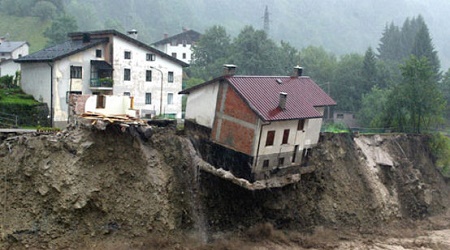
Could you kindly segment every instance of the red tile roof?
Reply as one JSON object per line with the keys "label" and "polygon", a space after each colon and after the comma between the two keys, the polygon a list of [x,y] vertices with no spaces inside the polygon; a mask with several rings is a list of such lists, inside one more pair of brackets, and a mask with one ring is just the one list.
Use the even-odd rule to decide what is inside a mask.
{"label": "red tile roof", "polygon": [[[229,82],[256,113],[265,121],[284,120],[322,117],[322,114],[317,111],[314,107],[336,105],[336,102],[323,91],[313,80],[308,77],[279,77],[257,76],[234,76],[226,78]],[[284,110],[278,107],[280,92],[287,93],[286,106]]]}
{"label": "red tile roof", "polygon": [[[255,113],[264,121],[289,120],[295,119],[318,118],[323,115],[315,109],[315,107],[336,105],[336,102],[321,89],[313,80],[306,76],[297,77],[281,76],[223,76],[185,90],[179,93],[186,94],[193,90],[217,81],[224,80],[228,82],[237,92]],[[278,108],[280,92],[287,93],[287,96],[285,109]]]}

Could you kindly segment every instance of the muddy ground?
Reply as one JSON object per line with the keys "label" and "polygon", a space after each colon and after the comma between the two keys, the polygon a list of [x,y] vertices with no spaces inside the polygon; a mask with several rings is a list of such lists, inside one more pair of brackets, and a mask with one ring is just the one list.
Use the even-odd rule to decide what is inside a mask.
{"label": "muddy ground", "polygon": [[309,163],[318,167],[315,172],[304,175],[299,183],[280,188],[257,191],[250,191],[204,172],[198,171],[192,160],[188,139],[173,128],[138,129],[133,127],[108,126],[104,131],[88,126],[80,126],[55,134],[3,135],[0,147],[0,196],[1,248],[20,249],[285,249],[450,249],[449,183],[434,166],[432,156],[428,149],[426,136],[406,135],[362,136],[323,134],[320,145],[313,150]]}

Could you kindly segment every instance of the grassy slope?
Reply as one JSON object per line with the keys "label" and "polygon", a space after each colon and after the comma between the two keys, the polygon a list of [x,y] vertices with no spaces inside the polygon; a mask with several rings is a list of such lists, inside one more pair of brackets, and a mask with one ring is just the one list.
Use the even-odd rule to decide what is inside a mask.
{"label": "grassy slope", "polygon": [[0,16],[0,36],[3,36],[9,33],[9,40],[14,41],[27,41],[30,45],[30,53],[37,51],[45,47],[47,40],[43,35],[44,30],[50,25],[50,21],[41,21],[37,18],[31,17],[23,17],[9,16],[2,13]]}

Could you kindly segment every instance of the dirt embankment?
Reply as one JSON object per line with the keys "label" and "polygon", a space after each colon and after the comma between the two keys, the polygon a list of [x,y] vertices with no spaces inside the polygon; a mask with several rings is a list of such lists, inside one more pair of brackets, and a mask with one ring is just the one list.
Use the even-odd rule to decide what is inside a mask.
{"label": "dirt embankment", "polygon": [[[174,129],[155,128],[150,139],[144,139],[136,130],[129,128],[124,132],[118,127],[109,126],[103,131],[87,128],[79,128],[53,135],[21,135],[4,138],[0,147],[0,214],[2,238],[0,246],[16,248],[85,248],[140,249],[157,248],[180,249],[218,247],[232,249],[240,244],[250,247],[259,245],[251,239],[260,239],[264,246],[282,249],[287,247],[295,249],[337,247],[347,242],[366,245],[374,242],[373,237],[387,237],[387,233],[403,227],[413,230],[450,229],[449,215],[442,217],[449,203],[449,187],[434,166],[426,144],[427,137],[401,135],[380,137],[376,136],[353,138],[349,135],[324,135],[319,146],[312,151],[310,163],[317,166],[317,171],[303,176],[299,183],[276,189],[253,191],[247,190],[204,172],[198,172],[192,161],[188,139],[176,135]],[[203,246],[204,240],[214,242]],[[331,237],[330,242],[323,237]]]}

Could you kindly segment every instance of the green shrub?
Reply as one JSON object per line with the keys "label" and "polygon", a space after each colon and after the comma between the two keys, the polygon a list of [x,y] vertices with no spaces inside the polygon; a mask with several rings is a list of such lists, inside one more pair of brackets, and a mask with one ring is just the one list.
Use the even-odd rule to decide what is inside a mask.
{"label": "green shrub", "polygon": [[347,125],[346,125],[343,123],[325,123],[322,128],[322,132],[340,133],[349,133],[351,132]]}
{"label": "green shrub", "polygon": [[429,146],[430,148],[436,163],[437,167],[439,167],[445,175],[450,176],[450,138],[440,133],[436,133],[431,136],[431,137],[429,141]]}

